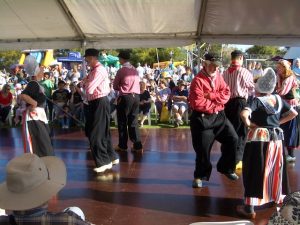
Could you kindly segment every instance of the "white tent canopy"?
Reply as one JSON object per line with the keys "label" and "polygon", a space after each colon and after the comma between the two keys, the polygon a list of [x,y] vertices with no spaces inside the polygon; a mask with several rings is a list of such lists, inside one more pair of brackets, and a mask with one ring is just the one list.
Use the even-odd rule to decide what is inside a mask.
{"label": "white tent canopy", "polygon": [[15,49],[56,48],[92,47],[99,48],[165,47],[170,46],[183,46],[199,41],[234,44],[252,44],[271,45],[300,46],[300,25],[299,14],[300,0],[294,0],[283,1],[279,0],[147,0],[0,0],[0,50]]}

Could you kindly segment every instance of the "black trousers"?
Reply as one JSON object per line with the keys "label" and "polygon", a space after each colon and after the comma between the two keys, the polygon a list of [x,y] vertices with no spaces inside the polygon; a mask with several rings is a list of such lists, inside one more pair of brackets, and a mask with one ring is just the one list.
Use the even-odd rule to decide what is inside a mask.
{"label": "black trousers", "polygon": [[232,98],[226,103],[225,108],[225,112],[226,116],[228,119],[232,124],[238,136],[238,141],[236,153],[236,163],[237,163],[242,160],[246,141],[246,138],[247,130],[240,116],[241,111],[247,106],[247,102],[245,98]]}
{"label": "black trousers", "polygon": [[128,133],[130,139],[133,143],[133,148],[137,149],[141,149],[142,148],[142,144],[140,138],[140,133],[138,125],[139,103],[140,102],[139,95],[135,94],[127,94],[129,95],[120,96],[118,100],[117,109],[118,130],[119,134],[119,144],[118,146],[123,149],[127,149],[128,148],[127,144],[128,140]]}
{"label": "black trousers", "polygon": [[91,151],[97,167],[99,167],[108,164],[114,160],[118,158],[112,146],[111,140],[110,127],[110,107],[108,98],[106,97],[99,98],[89,102],[87,113],[86,124],[87,135],[90,143]]}
{"label": "black trousers", "polygon": [[232,125],[228,120],[225,115],[224,111],[222,111],[217,114],[204,114],[199,112],[193,111],[190,120],[190,125],[192,140],[193,147],[196,153],[196,162],[194,174],[194,178],[199,178],[203,180],[209,180],[211,173],[212,169],[212,165],[210,161],[210,154],[212,146],[215,140],[221,143],[221,156],[217,164],[217,171],[221,173],[231,173],[235,171],[235,155],[238,139],[238,137]]}
{"label": "black trousers", "polygon": [[11,109],[11,106],[7,106],[3,107],[0,106],[0,118],[1,122],[5,123],[7,117]]}
{"label": "black trousers", "polygon": [[88,137],[89,137],[89,136],[88,123],[87,125],[89,114],[89,105],[87,104],[83,104],[83,110],[85,122],[85,136]]}

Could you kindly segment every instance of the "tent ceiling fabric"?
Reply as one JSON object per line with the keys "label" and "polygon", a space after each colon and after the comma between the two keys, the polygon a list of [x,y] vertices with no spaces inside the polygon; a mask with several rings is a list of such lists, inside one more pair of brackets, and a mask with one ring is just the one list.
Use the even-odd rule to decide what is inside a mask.
{"label": "tent ceiling fabric", "polygon": [[182,46],[194,43],[200,40],[215,43],[281,45],[300,46],[300,21],[297,14],[300,4],[300,0],[290,0],[286,2],[279,0],[253,0],[249,1],[241,0],[116,0],[0,0],[0,50],[15,49],[92,47],[103,48],[163,47],[172,46]]}

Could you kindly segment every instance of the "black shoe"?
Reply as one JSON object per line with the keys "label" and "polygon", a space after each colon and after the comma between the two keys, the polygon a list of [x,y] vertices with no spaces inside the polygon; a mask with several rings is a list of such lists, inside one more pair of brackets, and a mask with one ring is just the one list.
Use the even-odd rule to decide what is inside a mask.
{"label": "black shoe", "polygon": [[223,173],[228,179],[233,180],[238,180],[239,178],[239,176],[235,173]]}
{"label": "black shoe", "polygon": [[200,179],[194,179],[192,185],[193,188],[199,188],[203,187],[202,180]]}

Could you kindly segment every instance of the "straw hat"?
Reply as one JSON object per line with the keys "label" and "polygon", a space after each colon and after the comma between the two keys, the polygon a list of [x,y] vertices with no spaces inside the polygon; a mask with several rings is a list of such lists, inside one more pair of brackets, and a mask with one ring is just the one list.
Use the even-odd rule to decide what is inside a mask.
{"label": "straw hat", "polygon": [[276,75],[273,69],[269,67],[270,68],[266,68],[263,73],[263,76],[258,79],[255,85],[255,90],[260,93],[263,93],[270,94],[274,91],[276,84]]}
{"label": "straw hat", "polygon": [[8,210],[26,210],[38,207],[45,203],[66,185],[66,168],[64,162],[59,158],[52,156],[42,157],[40,158],[34,154],[27,153],[21,156],[13,158],[7,165],[6,170],[6,181],[0,184],[0,208]]}

